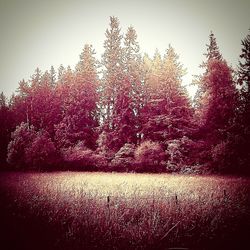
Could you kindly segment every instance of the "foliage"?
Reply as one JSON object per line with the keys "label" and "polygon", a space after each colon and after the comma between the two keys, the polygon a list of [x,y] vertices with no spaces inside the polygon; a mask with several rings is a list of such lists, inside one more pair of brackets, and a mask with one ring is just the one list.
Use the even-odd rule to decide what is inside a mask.
{"label": "foliage", "polygon": [[30,126],[26,123],[21,123],[11,135],[11,140],[8,146],[8,149],[7,162],[12,165],[16,168],[21,169],[25,169],[26,167],[26,150],[30,148],[34,139],[35,139],[36,135],[36,133],[33,126]]}
{"label": "foliage", "polygon": [[223,58],[218,47],[216,38],[212,30],[209,36],[209,44],[206,44],[207,50],[208,51],[204,54],[206,60],[202,62],[203,63],[199,66],[205,71],[202,75],[196,76],[194,80],[195,84],[198,85],[198,89],[195,96],[194,100],[194,104],[196,108],[196,117],[199,121],[201,119],[203,112],[204,104],[203,102],[206,95],[206,86],[204,86],[203,81],[203,75],[207,73],[208,71],[208,61],[215,59],[221,61],[223,60]]}
{"label": "foliage", "polygon": [[124,71],[123,73],[124,66],[122,56],[123,58],[123,50],[121,46],[122,39],[121,30],[120,32],[119,22],[118,18],[114,17],[110,17],[110,29],[107,29],[105,33],[106,39],[104,42],[104,52],[102,56],[103,76],[102,83],[100,87],[101,91],[101,110],[103,119],[106,123],[108,129],[112,129],[112,120],[114,105],[117,95],[117,91],[119,90],[119,86],[124,76]]}
{"label": "foliage", "polygon": [[149,74],[148,79],[146,82],[147,93],[148,95],[147,100],[143,108],[141,117],[142,127],[141,133],[143,138],[155,141],[166,141],[172,139],[176,139],[188,134],[192,125],[192,110],[185,90],[181,84],[181,79],[185,71],[183,67],[178,60],[179,57],[170,45],[163,59],[162,60],[157,50],[152,61],[152,70]]}
{"label": "foliage", "polygon": [[137,165],[137,169],[140,170],[159,172],[163,171],[162,170],[162,162],[165,158],[165,153],[162,147],[158,142],[153,142],[148,140],[143,142],[136,148],[134,155],[135,153],[135,160]]}
{"label": "foliage", "polygon": [[134,160],[135,145],[133,144],[125,143],[127,144],[124,144],[114,156],[114,157],[111,162],[111,168],[120,171],[127,171],[133,170]]}
{"label": "foliage", "polygon": [[48,132],[43,130],[36,132],[33,126],[30,126],[26,123],[21,123],[11,135],[12,140],[10,142],[8,146],[8,155],[7,159],[8,163],[14,166],[19,169],[25,169],[48,170],[56,166],[60,158]]}
{"label": "foliage", "polygon": [[107,164],[107,160],[106,160],[105,156],[96,153],[92,150],[86,147],[83,142],[79,142],[79,143],[66,149],[63,149],[62,153],[63,155],[63,159],[66,164],[66,168],[68,169],[87,170],[93,171],[94,170],[98,170],[98,168],[105,168]]}
{"label": "foliage", "polygon": [[250,173],[249,167],[250,157],[249,151],[250,133],[250,95],[249,74],[250,70],[249,35],[242,41],[242,51],[237,71],[228,66],[221,53],[214,34],[210,34],[204,61],[201,66],[203,73],[195,79],[199,86],[194,103],[189,98],[183,80],[186,70],[174,48],[170,44],[163,55],[156,49],[153,57],[141,54],[136,31],[131,25],[123,36],[118,18],[111,16],[109,26],[105,33],[104,50],[100,63],[95,56],[95,51],[91,44],[85,44],[74,69],[60,65],[57,71],[52,67],[43,73],[38,67],[28,81],[20,81],[17,91],[8,102],[2,93],[0,97],[0,150],[1,164],[5,164],[5,157],[14,168],[52,169],[55,167],[87,170],[128,171],[178,171],[185,172],[185,169],[209,169],[209,171]]}
{"label": "foliage", "polygon": [[29,167],[33,169],[44,170],[49,170],[57,165],[57,164],[60,159],[56,149],[50,137],[48,132],[42,130],[37,133],[30,146],[25,149],[25,157],[26,163]]}
{"label": "foliage", "polygon": [[[234,127],[231,133],[231,144],[235,153],[235,158],[236,160],[235,165],[239,168],[245,173],[250,173],[249,163],[250,161],[250,153],[249,149],[250,145],[250,33],[242,41],[242,50],[240,55],[240,59],[237,71],[236,72],[237,77],[236,80],[237,84],[239,84],[241,88],[239,92],[238,99],[235,121]],[[236,172],[240,171],[235,167],[237,169]]]}
{"label": "foliage", "polygon": [[11,137],[11,133],[14,129],[15,128],[15,124],[14,115],[8,104],[7,100],[3,93],[1,93],[0,96],[0,125],[1,123],[0,130],[0,163],[2,166],[7,164],[6,163],[7,151],[8,144],[10,141]]}

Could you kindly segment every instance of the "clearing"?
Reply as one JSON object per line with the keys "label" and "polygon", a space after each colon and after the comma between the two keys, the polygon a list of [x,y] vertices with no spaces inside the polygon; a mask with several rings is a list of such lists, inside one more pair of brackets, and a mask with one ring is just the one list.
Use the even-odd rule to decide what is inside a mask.
{"label": "clearing", "polygon": [[250,228],[250,179],[239,177],[201,176],[158,174],[93,173],[64,172],[56,172],[52,173],[0,173],[0,189],[1,243],[9,247],[1,249],[131,249],[239,249],[249,242]]}

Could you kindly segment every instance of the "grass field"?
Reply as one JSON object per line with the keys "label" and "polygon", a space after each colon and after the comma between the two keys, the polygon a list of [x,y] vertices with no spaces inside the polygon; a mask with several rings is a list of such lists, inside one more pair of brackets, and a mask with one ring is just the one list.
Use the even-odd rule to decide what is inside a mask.
{"label": "grass field", "polygon": [[250,247],[250,179],[235,177],[202,176],[193,176],[158,174],[87,173],[69,172],[57,172],[55,173],[0,173],[1,243],[7,247],[0,249],[131,249],[250,249],[243,248],[243,244]]}

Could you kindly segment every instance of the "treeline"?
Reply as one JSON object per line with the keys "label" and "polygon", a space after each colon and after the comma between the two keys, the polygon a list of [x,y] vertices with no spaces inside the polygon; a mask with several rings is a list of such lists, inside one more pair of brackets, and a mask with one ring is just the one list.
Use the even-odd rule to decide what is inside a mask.
{"label": "treeline", "polygon": [[185,88],[182,83],[182,78],[185,74],[185,69],[173,47],[169,45],[163,56],[156,50],[152,59],[146,54],[141,54],[135,29],[129,26],[124,37],[121,32],[117,17],[110,17],[110,25],[105,34],[104,51],[101,62],[96,60],[94,50],[91,45],[85,45],[75,69],[60,67],[57,73],[53,67],[43,73],[37,68],[29,81],[21,81],[16,93],[8,102],[2,92],[0,99],[0,153],[2,169],[35,170],[74,169],[82,170],[170,172],[201,172],[250,173],[250,66],[250,34],[242,42],[242,51],[237,69],[230,68],[220,52],[214,34],[210,34],[204,61],[201,65],[204,73],[195,77],[194,82],[199,86],[195,99],[191,101]]}

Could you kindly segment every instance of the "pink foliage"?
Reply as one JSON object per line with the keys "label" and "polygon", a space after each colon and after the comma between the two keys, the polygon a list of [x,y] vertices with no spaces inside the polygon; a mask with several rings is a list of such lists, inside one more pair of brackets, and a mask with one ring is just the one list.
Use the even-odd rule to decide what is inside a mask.
{"label": "pink foliage", "polygon": [[9,164],[13,165],[17,168],[25,168],[26,162],[25,155],[26,149],[30,147],[31,146],[33,141],[36,136],[36,133],[33,126],[29,127],[27,123],[21,123],[20,125],[16,127],[16,130],[12,133],[11,138],[12,139],[9,144],[8,146],[8,150],[7,161]]}
{"label": "pink foliage", "polygon": [[115,155],[111,162],[111,167],[112,167],[119,171],[126,171],[133,170],[134,160],[135,145],[127,143],[123,145]]}
{"label": "pink foliage", "polygon": [[26,162],[31,168],[38,169],[47,169],[52,166],[56,164],[57,162],[58,157],[56,149],[48,133],[48,132],[42,130],[37,133],[30,146],[26,148],[25,153]]}
{"label": "pink foliage", "polygon": [[101,167],[105,167],[107,165],[107,161],[105,156],[96,153],[92,150],[85,147],[82,143],[78,143],[77,145],[70,147],[67,149],[63,150],[63,157],[65,162],[72,168],[76,168],[82,170],[96,170]]}
{"label": "pink foliage", "polygon": [[157,169],[159,170],[155,169],[156,171],[160,171],[163,169],[160,169],[160,165],[165,158],[165,153],[161,145],[157,142],[148,141],[144,141],[136,148],[135,152],[135,156],[136,164],[137,162],[139,168],[144,169],[153,168],[150,170],[154,170],[154,169],[153,167],[155,166],[159,168]]}

